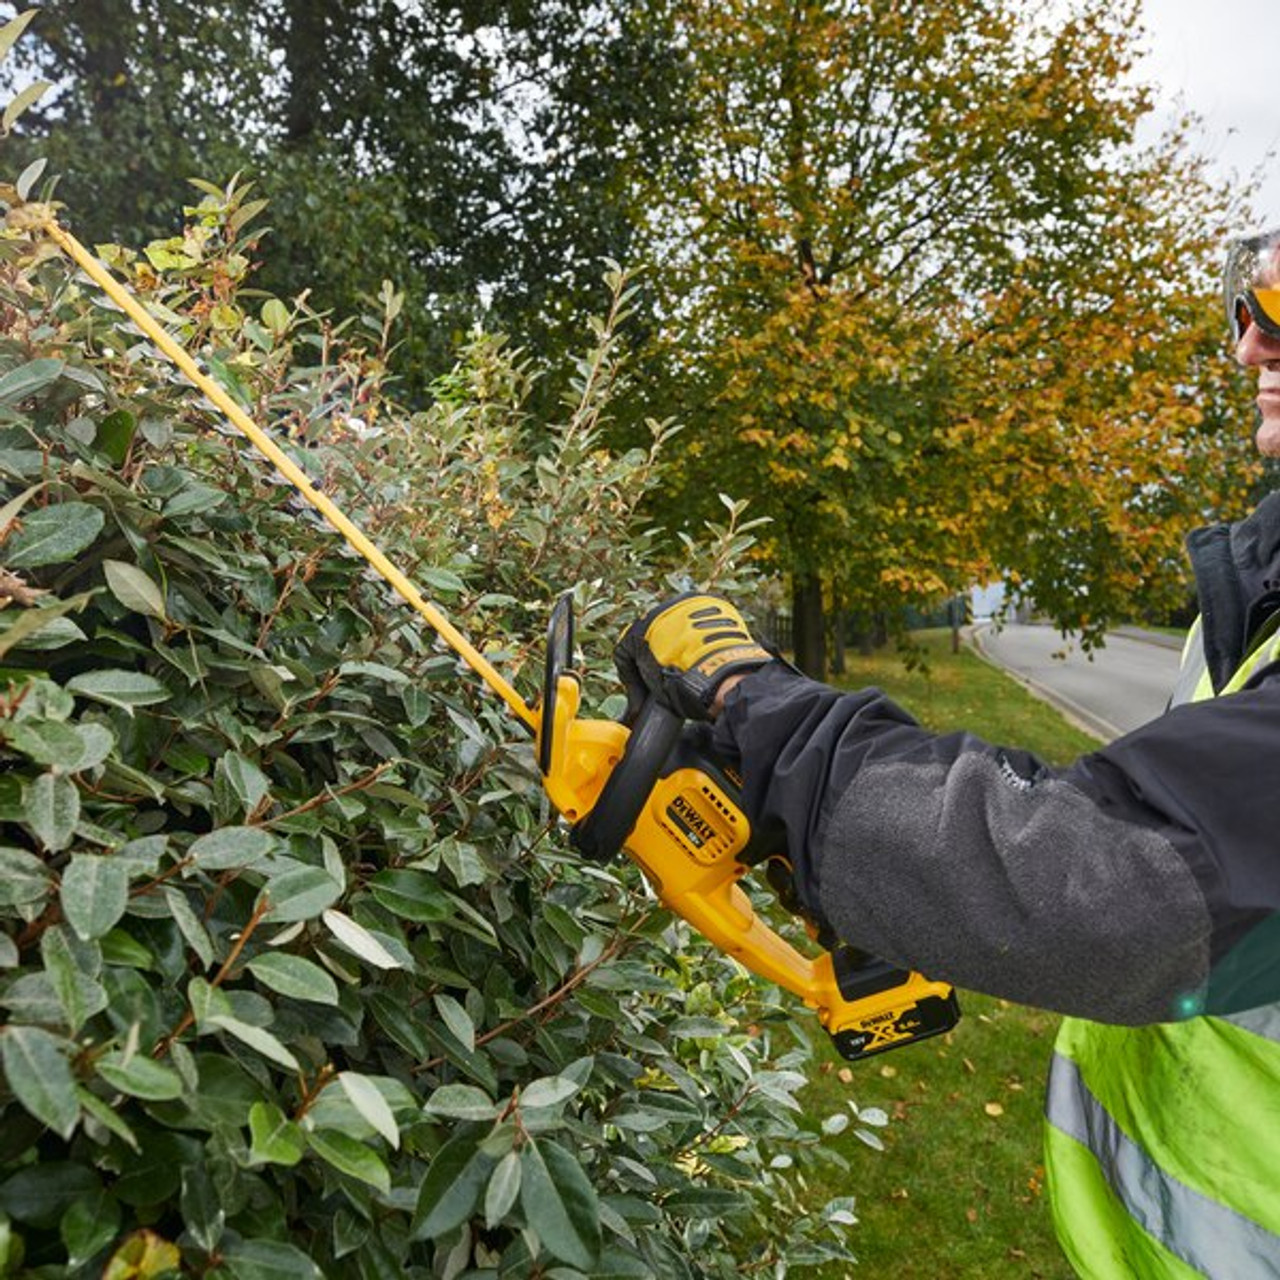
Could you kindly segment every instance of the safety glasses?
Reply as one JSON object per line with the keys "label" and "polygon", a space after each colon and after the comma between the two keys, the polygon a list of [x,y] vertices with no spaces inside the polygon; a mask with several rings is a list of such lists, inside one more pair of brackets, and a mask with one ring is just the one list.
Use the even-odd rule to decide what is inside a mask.
{"label": "safety glasses", "polygon": [[1238,344],[1250,325],[1255,324],[1268,335],[1280,341],[1280,228],[1238,240],[1230,244],[1224,276],[1224,301],[1233,342]]}

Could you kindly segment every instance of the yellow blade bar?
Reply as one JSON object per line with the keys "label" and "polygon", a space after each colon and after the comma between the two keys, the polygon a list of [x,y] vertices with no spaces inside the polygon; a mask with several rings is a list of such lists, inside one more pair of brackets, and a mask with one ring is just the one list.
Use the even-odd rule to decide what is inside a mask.
{"label": "yellow blade bar", "polygon": [[538,718],[504,677],[449,621],[326,495],[314,487],[306,475],[254,421],[238,407],[228,394],[199,368],[191,357],[74,236],[50,219],[41,228],[133,320],[155,345],[296,488],[305,500],[322,515],[376,571],[409,604],[504,702],[525,726],[536,733]]}

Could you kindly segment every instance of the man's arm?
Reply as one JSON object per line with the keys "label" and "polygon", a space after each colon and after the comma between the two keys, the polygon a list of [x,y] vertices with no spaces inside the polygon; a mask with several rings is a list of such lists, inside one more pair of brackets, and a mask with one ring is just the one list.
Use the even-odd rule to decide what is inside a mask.
{"label": "man's arm", "polygon": [[744,800],[752,822],[785,829],[801,900],[842,938],[883,958],[959,985],[1101,1021],[1136,1023],[1169,1020],[1199,1011],[1226,1012],[1280,999],[1280,946],[1270,947],[1269,923],[1280,906],[1280,789],[1268,785],[1266,764],[1280,738],[1280,685],[1273,681],[1251,691],[1179,709],[1062,770],[1050,769],[1024,752],[997,747],[966,734],[932,735],[876,689],[845,695],[772,663],[726,688],[715,728],[716,747],[742,769]]}

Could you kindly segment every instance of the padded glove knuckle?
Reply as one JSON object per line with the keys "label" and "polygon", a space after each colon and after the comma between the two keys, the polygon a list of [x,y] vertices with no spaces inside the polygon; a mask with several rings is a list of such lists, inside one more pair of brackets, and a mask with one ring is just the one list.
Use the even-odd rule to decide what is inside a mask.
{"label": "padded glove knuckle", "polygon": [[732,674],[748,672],[770,661],[773,655],[755,640],[738,610],[726,600],[706,594],[691,593],[660,604],[626,631],[616,656],[631,698],[639,683],[686,718],[706,718],[720,683]]}
{"label": "padded glove knuckle", "polygon": [[707,595],[694,595],[677,601],[660,610],[651,621],[645,636],[649,649],[660,666],[709,678],[729,662],[747,660],[768,661],[770,655],[753,639],[739,611],[726,601]]}

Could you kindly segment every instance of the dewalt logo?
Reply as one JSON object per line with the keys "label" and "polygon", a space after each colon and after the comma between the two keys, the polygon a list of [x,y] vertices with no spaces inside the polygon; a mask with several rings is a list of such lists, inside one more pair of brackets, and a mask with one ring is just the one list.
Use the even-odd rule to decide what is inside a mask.
{"label": "dewalt logo", "polygon": [[716,838],[716,831],[712,824],[700,814],[685,796],[677,795],[668,807],[668,815],[675,825],[688,836],[695,847],[699,848]]}

